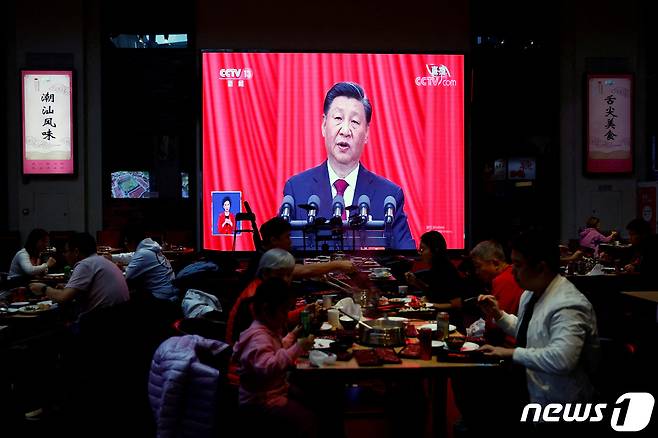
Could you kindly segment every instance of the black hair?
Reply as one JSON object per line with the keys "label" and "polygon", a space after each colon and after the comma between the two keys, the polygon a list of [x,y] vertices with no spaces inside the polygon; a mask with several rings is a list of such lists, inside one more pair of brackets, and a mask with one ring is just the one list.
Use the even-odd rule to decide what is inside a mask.
{"label": "black hair", "polygon": [[288,307],[291,303],[292,295],[289,285],[283,280],[279,278],[271,278],[266,280],[258,286],[254,294],[251,298],[256,315],[270,315],[274,310],[284,306]]}
{"label": "black hair", "polygon": [[525,232],[512,239],[511,246],[512,250],[516,251],[523,255],[529,265],[533,267],[537,266],[541,262],[545,262],[549,269],[554,273],[559,272],[560,262],[560,252],[559,245],[540,231],[533,230]]}
{"label": "black hair", "polygon": [[444,237],[440,232],[436,231],[430,231],[425,233],[421,237],[421,242],[425,244],[429,249],[431,253],[433,258],[438,257],[447,257],[447,244]]}
{"label": "black hair", "polygon": [[223,204],[228,201],[230,205],[231,203],[232,205],[231,200],[229,196],[225,196],[222,200],[222,203],[221,204],[223,208]]}
{"label": "black hair", "polygon": [[272,238],[276,238],[282,235],[286,232],[291,231],[291,225],[285,220],[278,216],[267,221],[261,225],[260,232],[263,241],[265,245],[269,245]]}
{"label": "black hair", "polygon": [[90,234],[86,232],[76,233],[72,235],[68,242],[69,251],[73,251],[74,249],[78,249],[80,253],[83,257],[86,257],[96,253],[96,240]]}
{"label": "black hair", "polygon": [[647,236],[651,234],[651,227],[649,223],[641,218],[635,218],[628,223],[626,227],[627,230],[635,233],[641,236]]}
{"label": "black hair", "polygon": [[586,227],[589,228],[596,228],[600,222],[600,219],[594,216],[592,216],[587,220],[586,225]]}
{"label": "black hair", "polygon": [[24,247],[30,256],[31,258],[35,258],[39,256],[39,253],[37,251],[37,245],[38,241],[42,240],[43,238],[48,237],[48,233],[45,229],[36,228],[29,233]]}
{"label": "black hair", "polygon": [[342,96],[355,99],[362,103],[364,107],[367,123],[370,123],[372,116],[372,106],[363,89],[359,84],[352,82],[338,82],[330,88],[325,97],[323,108],[324,115],[326,116],[333,100],[337,97]]}

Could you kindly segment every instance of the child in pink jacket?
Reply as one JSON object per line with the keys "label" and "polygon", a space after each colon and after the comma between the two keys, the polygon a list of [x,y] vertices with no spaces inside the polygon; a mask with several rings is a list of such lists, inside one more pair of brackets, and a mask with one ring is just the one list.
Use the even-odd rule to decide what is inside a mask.
{"label": "child in pink jacket", "polygon": [[271,432],[274,428],[281,427],[287,437],[294,436],[314,436],[313,415],[308,409],[298,402],[288,397],[289,385],[287,379],[287,374],[297,358],[313,346],[313,336],[297,339],[302,327],[297,328],[283,337],[287,323],[287,317],[292,295],[287,284],[282,279],[274,278],[266,281],[259,286],[252,297],[255,319],[248,329],[241,333],[239,339],[234,346],[234,358],[239,364],[240,385],[239,392],[239,402],[243,411],[251,414],[246,418],[253,418],[247,428],[265,419],[260,425],[266,424],[267,430]]}

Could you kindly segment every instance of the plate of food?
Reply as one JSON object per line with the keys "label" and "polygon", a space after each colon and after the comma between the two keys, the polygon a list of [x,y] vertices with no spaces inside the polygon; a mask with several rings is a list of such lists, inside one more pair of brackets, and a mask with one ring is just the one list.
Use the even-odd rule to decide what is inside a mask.
{"label": "plate of food", "polygon": [[379,263],[376,261],[367,259],[362,262],[364,265],[368,265],[379,266]]}
{"label": "plate of food", "polygon": [[436,340],[432,340],[432,348],[444,348],[446,345],[447,344],[443,341]]}
{"label": "plate of food", "polygon": [[335,342],[334,340],[321,338],[315,338],[314,341],[313,349],[328,349],[332,346],[330,345]]}
{"label": "plate of food", "polygon": [[18,312],[26,314],[33,314],[45,312],[51,310],[56,306],[54,304],[46,302],[42,302],[32,305],[24,306],[18,309]]}
{"label": "plate of food", "polygon": [[475,351],[479,349],[481,347],[477,344],[472,342],[469,342],[467,341],[461,346],[460,351],[465,352]]}
{"label": "plate of food", "polygon": [[373,273],[369,274],[369,278],[374,279],[383,279],[391,277],[392,275],[390,271],[381,271],[377,272],[371,272]]}
{"label": "plate of food", "polygon": [[404,322],[408,321],[408,318],[396,316],[389,316],[391,317],[386,317],[378,318],[378,320],[386,320],[393,321]]}

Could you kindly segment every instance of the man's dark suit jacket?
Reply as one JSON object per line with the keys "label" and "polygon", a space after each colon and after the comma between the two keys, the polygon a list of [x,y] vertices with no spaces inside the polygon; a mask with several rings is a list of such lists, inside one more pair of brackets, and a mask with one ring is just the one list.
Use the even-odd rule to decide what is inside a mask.
{"label": "man's dark suit jacket", "polygon": [[[371,203],[370,212],[373,220],[384,220],[384,201],[387,196],[394,196],[397,206],[392,229],[392,248],[399,249],[415,249],[416,245],[411,235],[406,215],[404,211],[404,195],[402,189],[392,182],[367,170],[361,163],[360,165],[353,201],[355,204],[361,195],[367,195]],[[285,185],[283,195],[289,195],[293,197],[296,205],[293,210],[292,219],[303,219],[307,218],[307,212],[296,206],[307,203],[309,197],[314,194],[320,198],[320,209],[316,215],[327,218],[332,218],[332,194],[326,160],[318,166],[302,172],[289,178]]]}

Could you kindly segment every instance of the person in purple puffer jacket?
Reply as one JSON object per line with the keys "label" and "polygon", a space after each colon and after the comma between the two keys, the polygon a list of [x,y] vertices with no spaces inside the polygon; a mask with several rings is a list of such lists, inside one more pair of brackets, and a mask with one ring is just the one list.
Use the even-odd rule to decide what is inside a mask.
{"label": "person in purple puffer jacket", "polygon": [[587,220],[585,229],[579,233],[579,243],[581,247],[590,249],[594,251],[594,255],[598,255],[598,251],[600,243],[607,243],[616,238],[618,234],[616,231],[612,231],[607,237],[600,232],[601,223],[599,218],[592,216]]}
{"label": "person in purple puffer jacket", "polygon": [[290,437],[312,437],[316,435],[316,422],[313,412],[298,401],[289,397],[288,371],[294,364],[296,359],[311,348],[314,342],[313,336],[299,338],[301,327],[297,328],[283,337],[287,323],[288,311],[291,305],[292,294],[287,283],[279,278],[273,278],[267,280],[258,286],[252,300],[255,318],[249,328],[242,332],[234,346],[234,360],[239,363],[238,372],[240,376],[239,399],[240,408],[246,418],[250,418],[249,425],[244,424],[248,436],[258,436],[266,430],[270,433],[276,431],[275,435]]}

